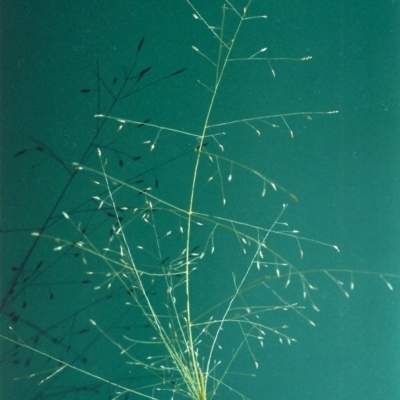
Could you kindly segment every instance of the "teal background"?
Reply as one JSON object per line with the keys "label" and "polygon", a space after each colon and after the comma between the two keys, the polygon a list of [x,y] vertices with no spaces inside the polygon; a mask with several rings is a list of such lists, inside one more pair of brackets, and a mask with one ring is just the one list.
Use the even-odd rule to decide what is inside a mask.
{"label": "teal background", "polygon": [[[323,273],[312,276],[312,283],[320,289],[313,295],[321,313],[306,313],[316,324],[315,328],[291,313],[285,320],[296,343],[281,346],[273,333],[266,336],[263,349],[257,349],[258,372],[249,356],[240,357],[232,370],[245,374],[258,373],[256,378],[240,375],[227,376],[227,380],[250,399],[399,399],[399,279],[390,279],[395,291],[389,291],[379,273],[398,274],[399,246],[399,60],[399,5],[398,1],[366,2],[352,1],[254,1],[249,14],[268,14],[268,20],[257,20],[238,42],[238,54],[250,56],[266,45],[268,57],[314,57],[309,62],[271,61],[277,77],[273,79],[267,63],[234,64],[215,114],[215,121],[286,112],[339,110],[339,114],[288,119],[295,136],[292,140],[286,129],[275,130],[265,127],[259,140],[252,130],[233,130],[230,137],[222,139],[227,156],[260,171],[298,197],[297,204],[281,192],[260,204],[261,183],[237,171],[231,186],[227,187],[228,215],[269,226],[284,202],[291,203],[283,219],[304,236],[339,245],[341,253],[304,242],[305,260],[299,260],[296,244],[277,243],[301,269],[352,269],[355,287],[348,300]],[[140,39],[145,38],[137,70],[153,67],[141,86],[188,66],[184,73],[145,88],[113,109],[112,115],[188,130],[196,130],[203,118],[208,97],[196,80],[209,81],[213,73],[208,63],[191,49],[192,44],[212,52],[216,45],[201,23],[195,21],[186,1],[123,1],[51,2],[29,1],[5,1],[1,6],[1,277],[3,300],[32,241],[31,232],[39,229],[66,182],[71,163],[80,159],[97,127],[96,62],[100,65],[100,75],[109,82],[133,62]],[[102,277],[83,285],[85,267],[68,251],[59,257],[52,252],[53,242],[41,241],[24,269],[13,296],[2,302],[1,332],[85,369],[133,387],[154,383],[155,378],[146,372],[130,374],[114,346],[88,324],[89,318],[100,319],[117,337],[132,331],[148,336],[144,320],[133,321],[124,308],[125,294],[118,286],[95,293],[91,286],[101,283]],[[1,341],[1,390],[3,399],[85,398],[114,398],[115,389],[67,370],[37,385],[54,371],[56,363]],[[118,168],[118,157],[109,156],[109,173],[121,174],[123,180],[153,168],[159,182],[158,196],[186,205],[187,188],[186,171],[192,169],[195,140],[166,135],[160,139],[157,152],[151,153],[141,143],[148,133],[140,132],[129,148],[121,144],[125,152],[143,157],[137,164],[127,157],[124,168]],[[216,303],[213,296],[232,287],[230,272],[226,276],[222,267],[241,259],[235,237],[220,235],[216,247],[227,261],[207,273],[195,291],[199,307]],[[72,209],[95,194],[87,178],[78,178],[55,212]],[[199,193],[198,210],[211,213],[221,200],[217,181],[211,188]],[[214,25],[220,24],[220,3],[208,1],[197,6]],[[62,162],[34,150],[37,143],[32,138],[50,147]],[[74,236],[58,219],[48,234]],[[90,222],[92,207],[81,206],[74,220]],[[116,125],[106,125],[102,144],[110,143]],[[100,220],[95,239],[108,235],[109,226]],[[349,289],[351,274],[335,275]],[[238,339],[227,335],[226,356]],[[145,184],[154,185],[154,172],[144,174]],[[86,163],[98,169],[99,161],[93,154]],[[256,301],[266,295],[266,303],[277,300],[260,291]],[[28,152],[18,157],[12,156],[24,148]],[[293,293],[301,294],[301,288],[293,285]],[[176,253],[180,248],[179,241],[170,251]],[[379,275],[360,274],[356,271],[370,271]],[[230,398],[229,392],[222,391],[221,398]],[[92,90],[87,94],[79,93],[84,87]],[[156,286],[154,295],[164,299]]]}

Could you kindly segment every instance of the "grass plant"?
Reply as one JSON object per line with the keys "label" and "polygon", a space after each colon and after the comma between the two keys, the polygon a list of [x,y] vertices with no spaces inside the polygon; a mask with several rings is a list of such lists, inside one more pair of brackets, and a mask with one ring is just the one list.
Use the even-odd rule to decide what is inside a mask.
{"label": "grass plant", "polygon": [[[327,269],[323,265],[304,267],[306,254],[315,246],[325,248],[327,258],[339,252],[338,246],[303,236],[287,222],[287,211],[298,202],[297,196],[269,174],[269,144],[296,139],[296,127],[314,123],[319,117],[332,118],[339,111],[292,109],[277,111],[274,100],[262,107],[252,105],[250,93],[256,93],[275,81],[282,62],[302,69],[312,56],[274,57],[255,32],[268,22],[267,16],[257,12],[252,0],[241,2],[226,1],[216,6],[213,15],[208,16],[191,0],[185,2],[204,36],[207,46],[193,45],[192,49],[204,74],[185,93],[192,93],[188,110],[176,114],[174,124],[158,122],[158,116],[139,118],[118,114],[118,106],[140,93],[165,84],[179,85],[179,80],[191,70],[183,67],[160,78],[150,79],[150,67],[139,68],[140,54],[145,42],[140,40],[132,66],[123,70],[123,78],[109,83],[97,67],[97,89],[82,89],[83,96],[92,91],[98,95],[95,134],[79,159],[71,168],[48,146],[36,140],[32,149],[44,154],[67,171],[68,180],[41,227],[32,233],[33,243],[18,268],[2,301],[2,311],[11,330],[0,336],[14,346],[3,355],[4,360],[25,360],[24,365],[34,370],[29,376],[19,376],[17,380],[27,382],[22,398],[74,398],[82,394],[99,398],[187,399],[250,398],[242,383],[256,375],[269,342],[288,346],[297,340],[288,319],[290,313],[314,327],[312,312],[319,312],[314,274],[325,276],[347,297],[353,288],[353,271]],[[52,324],[42,321],[35,310],[35,319],[12,309],[18,301],[24,310],[36,292],[45,289],[49,305],[46,311],[57,316]],[[62,300],[76,292],[78,307],[66,307]],[[44,261],[38,254],[53,242],[52,255]],[[264,66],[265,75],[253,77],[251,72],[255,64]],[[379,275],[390,289],[389,275]],[[56,281],[53,274],[56,269],[60,275]]]}

